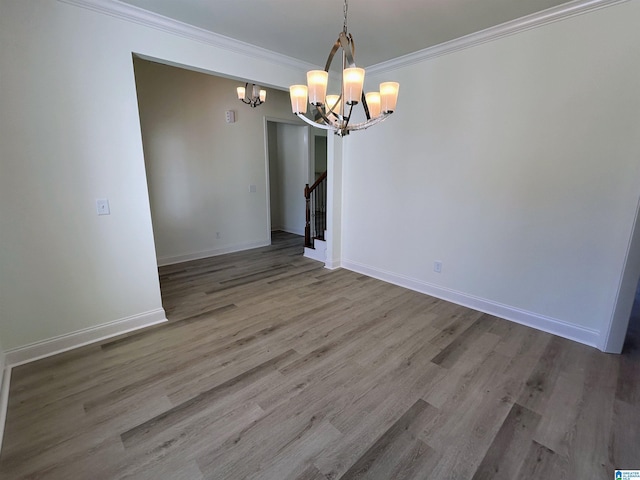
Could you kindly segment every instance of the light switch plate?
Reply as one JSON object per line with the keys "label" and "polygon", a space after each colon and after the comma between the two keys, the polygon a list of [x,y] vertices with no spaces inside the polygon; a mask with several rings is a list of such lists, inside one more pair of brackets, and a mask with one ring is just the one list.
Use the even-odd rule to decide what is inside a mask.
{"label": "light switch plate", "polygon": [[98,215],[110,215],[110,209],[108,199],[97,199],[96,202],[96,206]]}

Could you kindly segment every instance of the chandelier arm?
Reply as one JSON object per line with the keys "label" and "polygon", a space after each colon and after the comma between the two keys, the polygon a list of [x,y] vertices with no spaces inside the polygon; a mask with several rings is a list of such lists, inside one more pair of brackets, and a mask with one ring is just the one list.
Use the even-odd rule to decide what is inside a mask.
{"label": "chandelier arm", "polygon": [[315,110],[314,121],[317,122],[322,119],[323,120],[328,123],[332,124],[336,123],[330,118],[329,114],[332,113],[335,115],[337,114],[330,109],[329,109],[328,113],[325,108],[325,110],[321,110],[321,106],[314,106]]}
{"label": "chandelier arm", "polygon": [[350,125],[347,129],[347,131],[352,131],[363,130],[379,123],[387,119],[391,114],[383,114],[383,115],[367,121],[355,124]]}
{"label": "chandelier arm", "polygon": [[326,130],[333,131],[337,130],[337,128],[331,124],[332,125],[321,124],[313,121],[308,118],[303,114],[299,113],[295,113],[296,116],[308,124],[314,127]]}
{"label": "chandelier arm", "polygon": [[316,110],[320,116],[325,122],[325,124],[330,125],[336,127],[336,122],[335,122],[330,118],[328,116],[321,108],[319,105],[317,108],[316,106]]}
{"label": "chandelier arm", "polygon": [[339,105],[343,98],[343,92],[341,91],[335,103],[332,108],[331,106],[330,108],[331,112],[336,113],[340,113],[338,112],[334,112],[333,107],[337,107],[335,106]]}
{"label": "chandelier arm", "polygon": [[324,71],[329,72],[330,66],[334,57],[334,56],[340,47],[341,46],[340,39],[338,39],[335,43],[327,59],[327,60]]}
{"label": "chandelier arm", "polygon": [[349,106],[349,114],[344,117],[343,118],[342,123],[340,127],[340,130],[344,132],[349,130],[349,123],[354,105],[352,104],[350,105]]}
{"label": "chandelier arm", "polygon": [[349,42],[351,46],[351,53],[352,57],[354,60],[353,66],[355,67],[355,42],[353,37],[349,32],[348,36],[349,38]]}
{"label": "chandelier arm", "polygon": [[392,114],[383,114],[376,118],[368,120],[368,121],[341,127],[332,123],[330,124],[322,124],[312,121],[303,114],[299,113],[295,113],[295,115],[306,123],[314,127],[330,131],[332,131],[340,136],[346,135],[352,131],[364,130],[387,119]]}
{"label": "chandelier arm", "polygon": [[367,120],[370,120],[371,118],[366,98],[365,92],[363,91],[361,95],[361,99],[362,103],[365,113]]}
{"label": "chandelier arm", "polygon": [[[341,121],[344,119],[340,113],[341,112],[334,111],[333,108],[329,107],[329,113],[333,114],[334,115]],[[341,99],[341,95],[338,100],[339,102]]]}
{"label": "chandelier arm", "polygon": [[348,37],[344,32],[341,32],[338,40],[343,51],[345,55],[346,61],[349,67],[355,67],[356,65],[354,59],[354,52],[352,48],[352,42],[353,40],[350,34]]}

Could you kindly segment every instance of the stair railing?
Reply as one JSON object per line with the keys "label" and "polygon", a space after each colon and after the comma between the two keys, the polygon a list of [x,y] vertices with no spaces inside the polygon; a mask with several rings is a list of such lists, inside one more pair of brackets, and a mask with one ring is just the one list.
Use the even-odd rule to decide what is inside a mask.
{"label": "stair railing", "polygon": [[305,247],[313,248],[313,239],[317,239],[324,240],[324,233],[326,229],[327,180],[327,172],[325,171],[312,185],[306,184],[304,191],[306,201],[305,226]]}

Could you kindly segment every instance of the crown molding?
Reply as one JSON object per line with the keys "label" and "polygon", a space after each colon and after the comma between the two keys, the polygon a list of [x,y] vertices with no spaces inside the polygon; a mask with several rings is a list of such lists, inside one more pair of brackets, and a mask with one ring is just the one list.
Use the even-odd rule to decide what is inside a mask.
{"label": "crown molding", "polygon": [[225,36],[166,17],[116,0],[57,0],[60,2],[80,7],[126,21],[199,42],[229,51],[258,59],[265,60],[284,66],[306,71],[320,68],[316,65],[306,62],[254,45]]}
{"label": "crown molding", "polygon": [[[305,71],[320,68],[316,65],[197,27],[115,0],[58,0],[59,2],[77,6],[171,34],[258,59],[265,59],[273,63]],[[575,0],[569,2],[446,42],[368,67],[366,72],[370,75],[383,73],[478,45],[541,26],[603,8],[627,2],[631,0]]]}
{"label": "crown molding", "polygon": [[529,15],[449,41],[381,63],[368,67],[366,72],[371,75],[383,73],[430,59],[465,49],[531,29],[607,7],[627,2],[631,0],[576,0]]}

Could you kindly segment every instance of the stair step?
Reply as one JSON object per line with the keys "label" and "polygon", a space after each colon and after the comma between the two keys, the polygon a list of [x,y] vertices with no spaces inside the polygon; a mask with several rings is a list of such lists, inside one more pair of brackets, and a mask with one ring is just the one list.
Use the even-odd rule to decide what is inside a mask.
{"label": "stair step", "polygon": [[314,237],[313,242],[314,245],[313,248],[305,247],[304,250],[304,256],[322,262],[326,262],[326,241],[315,238]]}

